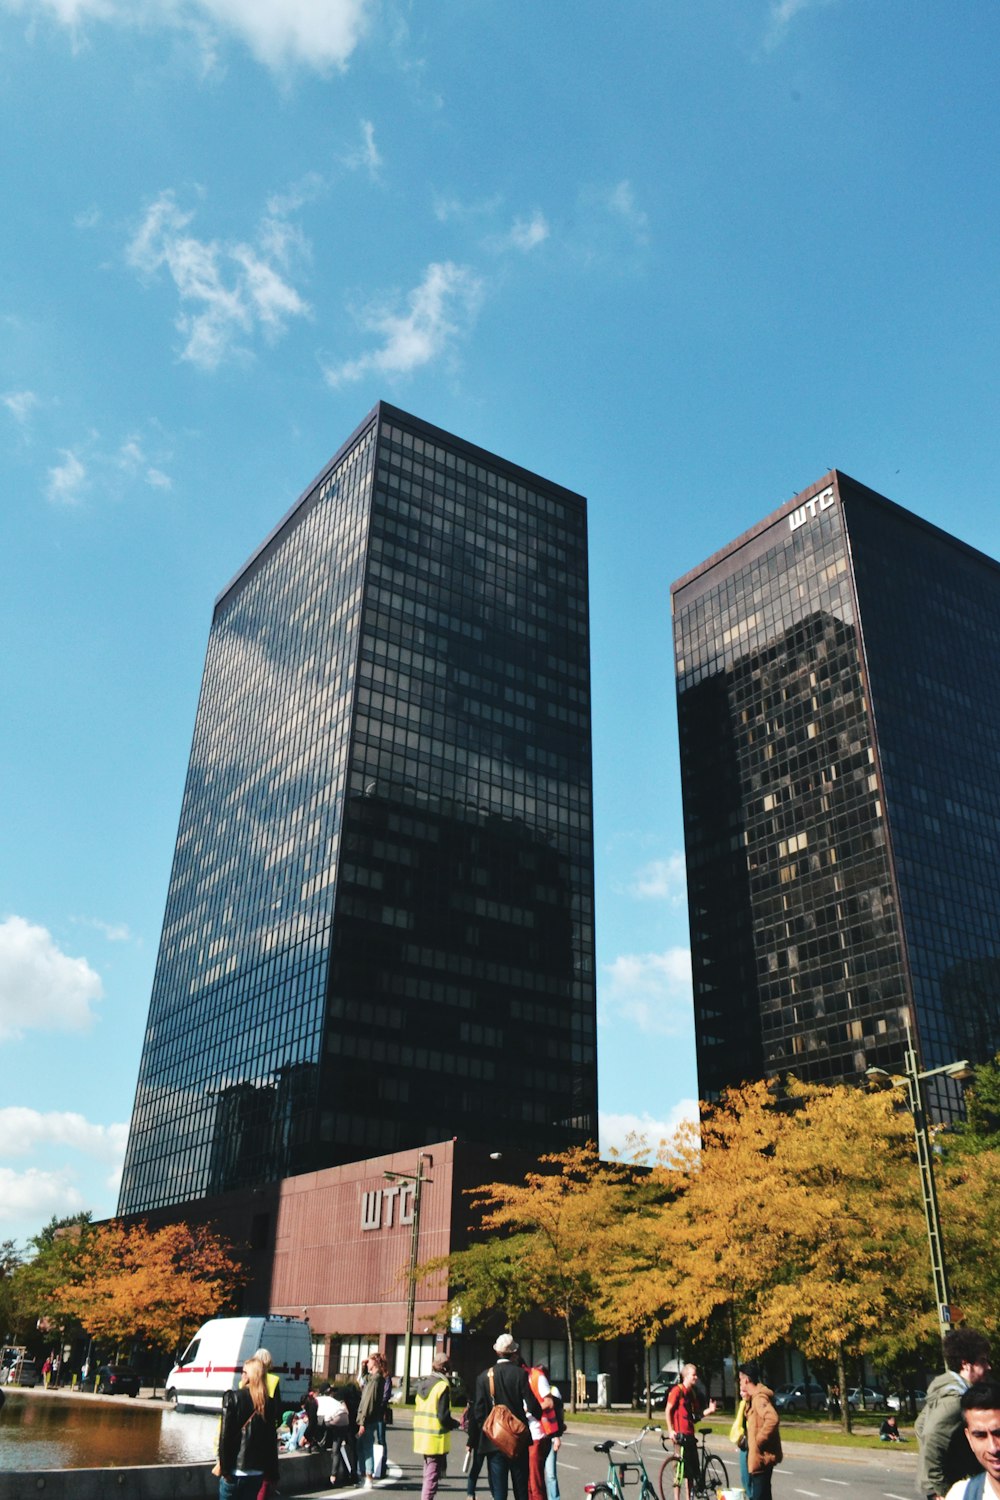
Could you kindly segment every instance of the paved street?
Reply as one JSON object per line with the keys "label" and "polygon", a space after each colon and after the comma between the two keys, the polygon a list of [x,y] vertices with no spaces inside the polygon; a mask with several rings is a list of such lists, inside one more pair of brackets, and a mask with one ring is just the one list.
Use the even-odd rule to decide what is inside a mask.
{"label": "paved street", "polygon": [[[839,1500],[862,1496],[864,1500],[915,1500],[916,1444],[911,1442],[901,1449],[888,1450],[874,1442],[871,1450],[813,1446],[792,1440],[786,1444],[786,1458],[774,1477],[773,1490],[776,1499]],[[584,1484],[605,1479],[607,1461],[594,1451],[594,1444],[616,1432],[612,1419],[605,1434],[599,1426],[569,1428],[560,1450],[559,1469],[561,1500],[584,1500]],[[390,1474],[378,1487],[387,1489],[416,1488],[419,1484],[420,1465],[410,1449],[410,1432],[401,1423],[390,1436]],[[440,1493],[457,1496],[465,1492],[465,1479],[461,1472],[464,1449],[463,1434],[454,1433],[447,1477]],[[726,1439],[718,1437],[708,1446],[724,1460],[732,1487],[739,1485],[739,1469],[735,1453]],[[643,1455],[651,1478],[656,1484],[664,1455],[658,1437],[650,1434],[643,1446]],[[484,1469],[477,1487],[478,1500],[490,1500]],[[629,1456],[623,1448],[613,1450],[619,1461]]]}

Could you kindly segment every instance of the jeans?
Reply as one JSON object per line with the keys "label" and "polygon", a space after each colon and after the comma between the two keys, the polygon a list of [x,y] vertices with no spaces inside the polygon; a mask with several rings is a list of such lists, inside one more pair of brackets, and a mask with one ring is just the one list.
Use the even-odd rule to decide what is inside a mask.
{"label": "jeans", "polygon": [[528,1500],[528,1454],[518,1459],[509,1460],[500,1452],[488,1452],[487,1457],[487,1466],[492,1500],[506,1500],[509,1474],[515,1500]]}
{"label": "jeans", "polygon": [[474,1497],[476,1492],[476,1483],[485,1461],[485,1456],[474,1447],[469,1449],[469,1465],[466,1476],[466,1497]]}
{"label": "jeans", "polygon": [[557,1469],[557,1450],[554,1445],[550,1449],[545,1461],[544,1471],[547,1496],[547,1500],[560,1500],[560,1496]]}
{"label": "jeans", "polygon": [[374,1423],[366,1424],[364,1432],[359,1434],[357,1440],[357,1463],[359,1475],[373,1476],[374,1468],[374,1455],[373,1451],[376,1438],[376,1427]]}
{"label": "jeans", "polygon": [[239,1476],[234,1476],[232,1480],[227,1480],[224,1476],[219,1478],[219,1500],[257,1500],[257,1496],[264,1481],[263,1475],[258,1473]]}
{"label": "jeans", "polygon": [[769,1466],[759,1472],[749,1475],[748,1500],[771,1500],[772,1494],[771,1482],[773,1469]]}

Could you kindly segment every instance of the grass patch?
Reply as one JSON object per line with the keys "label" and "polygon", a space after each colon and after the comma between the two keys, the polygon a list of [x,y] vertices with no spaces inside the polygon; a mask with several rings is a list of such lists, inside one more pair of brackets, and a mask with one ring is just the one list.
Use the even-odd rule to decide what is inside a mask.
{"label": "grass patch", "polygon": [[[874,1413],[853,1418],[853,1432],[847,1435],[837,1423],[822,1418],[794,1415],[781,1418],[781,1434],[785,1439],[820,1446],[849,1447],[871,1452],[874,1448],[903,1452],[916,1452],[916,1444],[911,1431],[901,1427],[901,1433],[909,1440],[899,1445],[881,1444],[877,1435],[882,1418]],[[580,1426],[637,1431],[647,1424],[644,1413],[616,1409],[609,1411],[582,1410],[572,1415],[567,1408],[566,1420],[575,1427]],[[709,1439],[709,1447],[720,1453],[725,1462],[734,1449],[727,1439],[733,1416],[724,1416],[707,1419],[698,1425],[711,1428],[714,1440]],[[659,1443],[659,1437],[651,1432],[643,1451],[652,1452]],[[654,1412],[651,1422],[655,1425],[664,1426],[662,1414]]]}

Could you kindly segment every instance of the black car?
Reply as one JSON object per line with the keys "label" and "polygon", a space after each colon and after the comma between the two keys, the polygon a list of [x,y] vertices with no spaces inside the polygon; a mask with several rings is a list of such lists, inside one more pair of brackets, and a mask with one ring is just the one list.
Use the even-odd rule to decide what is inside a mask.
{"label": "black car", "polygon": [[126,1394],[130,1397],[137,1397],[139,1393],[139,1378],[134,1371],[124,1366],[109,1364],[99,1368],[96,1381],[96,1390],[98,1394]]}

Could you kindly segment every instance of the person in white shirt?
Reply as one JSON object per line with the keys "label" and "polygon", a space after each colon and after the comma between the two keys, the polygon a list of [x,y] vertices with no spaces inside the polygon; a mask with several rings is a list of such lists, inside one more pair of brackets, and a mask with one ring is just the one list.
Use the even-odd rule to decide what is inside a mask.
{"label": "person in white shirt", "polygon": [[963,1393],[960,1403],[965,1434],[975,1459],[984,1471],[970,1478],[957,1481],[948,1490],[946,1500],[1000,1500],[1000,1382],[984,1381],[972,1385]]}

